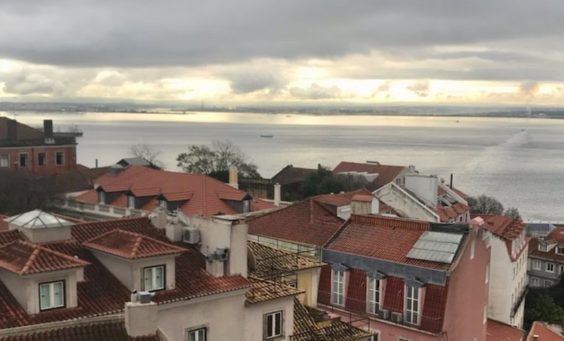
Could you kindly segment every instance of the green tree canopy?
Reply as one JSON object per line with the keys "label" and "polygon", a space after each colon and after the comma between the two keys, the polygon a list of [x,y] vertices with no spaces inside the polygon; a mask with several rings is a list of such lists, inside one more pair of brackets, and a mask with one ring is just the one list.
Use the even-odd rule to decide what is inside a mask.
{"label": "green tree canopy", "polygon": [[177,165],[187,172],[206,174],[225,181],[230,167],[233,166],[237,167],[239,173],[242,177],[251,178],[261,178],[256,165],[250,161],[248,157],[240,148],[229,141],[214,140],[211,147],[206,145],[190,145],[187,152],[179,154],[177,158]]}

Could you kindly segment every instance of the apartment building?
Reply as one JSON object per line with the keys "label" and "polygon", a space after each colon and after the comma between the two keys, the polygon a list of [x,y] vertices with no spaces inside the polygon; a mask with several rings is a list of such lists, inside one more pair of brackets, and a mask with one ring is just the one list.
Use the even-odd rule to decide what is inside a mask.
{"label": "apartment building", "polygon": [[44,120],[44,125],[43,130],[36,129],[5,117],[0,117],[0,169],[9,169],[28,172],[35,175],[44,176],[54,175],[76,169],[76,142],[74,136],[63,136],[59,133],[53,131],[53,120]]}
{"label": "apartment building", "polygon": [[539,236],[531,239],[528,251],[528,264],[529,286],[534,287],[549,287],[558,283],[561,279],[564,269],[564,227],[557,227],[550,232],[546,237]]}

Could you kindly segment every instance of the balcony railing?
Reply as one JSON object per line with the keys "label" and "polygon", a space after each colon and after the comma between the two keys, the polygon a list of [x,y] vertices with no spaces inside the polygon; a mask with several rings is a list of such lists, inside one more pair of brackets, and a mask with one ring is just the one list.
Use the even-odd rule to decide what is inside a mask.
{"label": "balcony railing", "polygon": [[54,201],[54,203],[57,207],[77,212],[116,218],[130,216],[147,216],[150,212],[138,209],[124,208],[111,205],[101,204],[82,203],[77,201],[72,198],[59,198]]}

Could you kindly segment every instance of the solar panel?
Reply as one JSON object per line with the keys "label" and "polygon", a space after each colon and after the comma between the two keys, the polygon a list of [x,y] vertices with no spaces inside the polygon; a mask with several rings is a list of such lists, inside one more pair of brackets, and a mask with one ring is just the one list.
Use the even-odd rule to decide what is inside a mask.
{"label": "solar panel", "polygon": [[462,234],[457,234],[441,232],[426,231],[422,234],[409,252],[406,258],[409,258],[437,262],[450,264],[453,260],[463,236]]}

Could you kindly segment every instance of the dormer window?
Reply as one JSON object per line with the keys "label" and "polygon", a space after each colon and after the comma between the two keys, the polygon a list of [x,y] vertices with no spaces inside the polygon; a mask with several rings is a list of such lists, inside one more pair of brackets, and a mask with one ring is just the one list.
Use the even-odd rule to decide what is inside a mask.
{"label": "dormer window", "polygon": [[106,193],[103,191],[99,191],[98,194],[98,203],[102,205],[104,205],[106,202]]}
{"label": "dormer window", "polygon": [[545,244],[539,244],[539,251],[546,252],[548,251],[547,245]]}
{"label": "dormer window", "polygon": [[564,247],[559,246],[557,247],[556,248],[556,254],[563,255],[564,255]]}
{"label": "dormer window", "polygon": [[65,286],[64,281],[54,281],[56,282],[39,283],[40,311],[66,307],[65,306]]}
{"label": "dormer window", "polygon": [[135,198],[136,200],[135,196],[131,195],[129,195],[127,196],[128,200],[128,208],[133,209],[137,208],[135,206]]}
{"label": "dormer window", "polygon": [[143,281],[145,291],[156,291],[165,289],[165,268],[164,264],[159,266],[147,267],[143,269],[144,279],[144,283]]}

